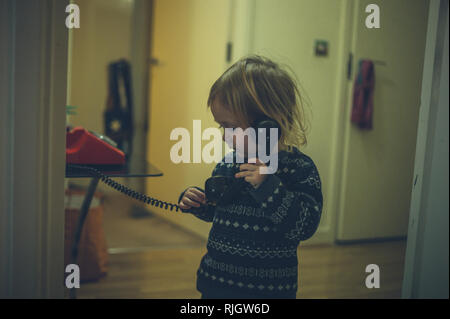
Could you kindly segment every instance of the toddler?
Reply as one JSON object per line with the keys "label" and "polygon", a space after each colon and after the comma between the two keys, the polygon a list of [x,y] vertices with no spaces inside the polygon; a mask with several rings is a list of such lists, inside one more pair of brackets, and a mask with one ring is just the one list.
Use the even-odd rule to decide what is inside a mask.
{"label": "toddler", "polygon": [[[299,243],[311,237],[317,229],[321,218],[323,199],[319,173],[312,159],[298,149],[306,144],[305,125],[302,100],[297,87],[290,75],[271,60],[258,56],[250,56],[235,63],[212,85],[207,103],[215,120],[222,128],[254,128],[259,121],[268,119],[277,124],[279,130],[277,171],[271,174],[263,174],[259,168],[268,165],[257,158],[252,161],[247,157],[244,163],[226,163],[225,158],[213,169],[212,176],[222,175],[245,180],[245,186],[228,202],[208,206],[204,191],[201,187],[189,187],[179,197],[178,204],[183,211],[212,224],[207,243],[207,252],[202,259],[197,274],[197,288],[204,298],[296,298],[298,283],[298,263],[297,250]],[[234,138],[231,145],[236,150],[236,142]]]}

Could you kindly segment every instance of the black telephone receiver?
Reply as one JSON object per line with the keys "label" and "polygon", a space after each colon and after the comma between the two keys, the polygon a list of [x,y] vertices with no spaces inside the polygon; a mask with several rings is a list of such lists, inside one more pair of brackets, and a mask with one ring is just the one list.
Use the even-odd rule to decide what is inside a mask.
{"label": "black telephone receiver", "polygon": [[[236,178],[233,176],[224,176],[216,175],[206,180],[205,185],[205,193],[207,201],[207,205],[212,205],[214,206],[220,203],[222,204],[228,202],[240,192],[250,185],[242,178]],[[103,183],[128,196],[154,206],[169,210],[175,209],[177,211],[182,209],[178,205],[171,203],[159,200],[133,190],[113,180],[99,171],[95,167],[77,164],[69,164],[73,167],[89,171],[94,176],[100,179]],[[279,125],[274,121],[270,119],[265,119],[258,122],[255,128],[258,138],[258,129],[262,128],[266,128],[266,153],[270,148],[270,128],[277,128],[279,134],[280,130]]]}
{"label": "black telephone receiver", "polygon": [[[249,187],[249,183],[242,178],[236,178],[233,176],[227,176],[217,175],[207,179],[205,183],[205,195],[207,200],[207,204],[210,205],[224,204],[229,202],[242,191]],[[258,130],[262,128],[266,128],[266,133],[265,137],[266,141],[266,152],[270,151],[270,129],[275,127],[278,131],[278,140],[280,137],[280,127],[277,122],[269,118],[267,118],[258,122],[254,127],[256,131],[257,145],[259,144],[258,137]]]}

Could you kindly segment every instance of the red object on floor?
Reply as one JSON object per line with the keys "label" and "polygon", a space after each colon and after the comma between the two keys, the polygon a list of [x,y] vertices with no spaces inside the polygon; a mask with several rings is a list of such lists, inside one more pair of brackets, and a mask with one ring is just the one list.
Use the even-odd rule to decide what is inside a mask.
{"label": "red object on floor", "polygon": [[[102,194],[96,192],[93,198],[89,212],[85,220],[78,248],[78,255],[77,264],[80,270],[80,282],[96,281],[107,274],[107,270],[108,256],[106,239],[103,227],[103,215]],[[71,261],[72,246],[80,212],[80,208],[86,192],[82,190],[66,189],[65,194],[65,246],[64,255],[65,267],[73,262]]]}

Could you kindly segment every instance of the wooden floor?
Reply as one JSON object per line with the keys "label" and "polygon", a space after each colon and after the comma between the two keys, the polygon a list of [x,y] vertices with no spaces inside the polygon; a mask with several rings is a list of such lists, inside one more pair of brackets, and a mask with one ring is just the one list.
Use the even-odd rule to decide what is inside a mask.
{"label": "wooden floor", "polygon": [[107,245],[110,251],[125,251],[130,248],[135,249],[158,248],[189,247],[193,247],[197,248],[206,246],[206,240],[166,221],[151,213],[148,206],[144,207],[135,201],[122,194],[118,193],[113,195],[105,196],[104,205],[104,213],[103,224]]}
{"label": "wooden floor", "polygon": [[[388,242],[345,245],[317,246],[299,246],[299,287],[297,298],[401,298],[401,291],[406,240]],[[79,298],[199,298],[200,294],[195,290],[196,271],[201,259],[207,248],[188,248],[176,248],[154,249],[129,253],[111,254],[108,275],[97,282],[81,284],[81,288],[76,290]],[[365,285],[366,276],[365,269],[368,264],[378,264],[380,271],[380,288],[367,289]]]}

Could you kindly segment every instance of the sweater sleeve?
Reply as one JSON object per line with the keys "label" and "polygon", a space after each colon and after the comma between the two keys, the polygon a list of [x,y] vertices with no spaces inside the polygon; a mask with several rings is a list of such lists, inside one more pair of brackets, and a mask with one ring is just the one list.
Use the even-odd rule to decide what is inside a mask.
{"label": "sweater sleeve", "polygon": [[[208,222],[212,222],[214,217],[214,213],[215,207],[210,205],[206,206],[202,204],[199,208],[193,207],[193,208],[186,210],[182,209],[180,210],[184,213],[190,213],[194,215],[196,217],[204,221]],[[211,176],[216,176],[221,165],[225,161],[225,157],[224,157],[221,162],[216,165],[213,170]],[[190,186],[181,193],[178,199],[178,205],[184,194]],[[196,186],[192,186],[195,188],[203,192],[206,192],[201,188]]]}
{"label": "sweater sleeve", "polygon": [[[196,217],[206,222],[211,222],[213,221],[214,213],[214,207],[212,206],[201,205],[200,207],[191,207],[193,208],[186,210],[187,209],[182,209],[180,210],[184,213],[190,213]],[[190,186],[181,193],[178,199],[178,204],[179,204],[184,194]],[[193,186],[195,188],[203,192],[205,191],[203,189],[199,187]]]}
{"label": "sweater sleeve", "polygon": [[323,204],[323,197],[321,187],[321,181],[317,168],[311,159],[308,157],[304,159],[300,158],[285,165],[280,172],[279,176],[276,174],[270,174],[258,188],[250,191],[251,196],[256,200],[264,214],[284,235],[287,239],[303,241],[309,239],[316,231],[319,225]]}

